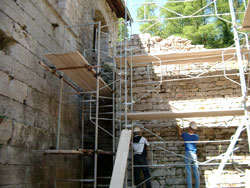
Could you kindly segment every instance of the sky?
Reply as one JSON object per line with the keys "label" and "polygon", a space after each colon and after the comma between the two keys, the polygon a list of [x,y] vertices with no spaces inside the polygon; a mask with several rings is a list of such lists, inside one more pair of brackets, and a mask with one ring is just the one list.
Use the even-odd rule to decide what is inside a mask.
{"label": "sky", "polygon": [[[139,6],[142,6],[137,4],[141,4],[145,2],[145,0],[125,0],[123,1],[127,1],[127,6],[131,15],[133,19],[133,20],[137,20],[136,17],[136,11]],[[130,27],[129,29],[129,33],[135,34],[139,34],[140,33],[139,28],[139,23],[137,22],[133,22],[132,25],[132,33]],[[157,2],[161,4],[161,5],[165,3],[163,2],[166,2],[166,0],[152,0],[149,2]]]}

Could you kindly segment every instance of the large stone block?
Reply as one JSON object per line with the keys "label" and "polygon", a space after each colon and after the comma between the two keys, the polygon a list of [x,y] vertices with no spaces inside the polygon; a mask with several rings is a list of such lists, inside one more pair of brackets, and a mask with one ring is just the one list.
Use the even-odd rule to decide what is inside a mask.
{"label": "large stone block", "polygon": [[51,133],[48,133],[44,131],[41,129],[34,127],[25,125],[21,123],[15,122],[14,125],[14,130],[13,135],[11,139],[10,144],[12,146],[20,147],[30,149],[36,150],[37,149],[43,150],[44,149],[48,149],[49,147],[53,142],[53,138]]}
{"label": "large stone block", "polygon": [[12,56],[11,58],[8,54],[7,56],[3,51],[0,51],[0,71],[1,71],[7,74],[7,75],[11,75],[13,67],[12,58]]}
{"label": "large stone block", "polygon": [[8,165],[0,164],[0,181],[2,185],[10,185],[17,184],[15,185],[21,184],[25,184],[25,166],[23,165]]}
{"label": "large stone block", "polygon": [[33,164],[40,166],[42,165],[42,159],[43,151],[41,150],[30,150],[22,148],[15,147],[9,146],[3,146],[0,151],[1,156],[0,158],[0,162],[1,164],[16,165],[35,165]]}
{"label": "large stone block", "polygon": [[0,93],[4,96],[8,97],[17,101],[21,103],[26,99],[27,95],[27,85],[15,79],[13,79],[8,75],[4,73],[0,74],[1,83],[0,84]]}
{"label": "large stone block", "polygon": [[16,23],[14,23],[13,36],[13,38],[33,53],[37,52],[36,51],[37,41],[22,28]]}
{"label": "large stone block", "polygon": [[[7,145],[11,138],[13,133],[13,124],[12,120],[8,119],[4,117],[3,118],[3,119],[1,123],[0,124],[0,144],[3,145]],[[0,148],[0,153],[2,150],[2,148]],[[1,122],[1,118],[0,120]]]}
{"label": "large stone block", "polygon": [[28,33],[38,41],[39,41],[39,43],[43,44],[44,38],[44,34],[45,32],[43,28],[42,30],[41,24],[37,23],[36,20],[35,20],[30,17],[28,17],[27,26],[26,30],[27,30]]}
{"label": "large stone block", "polygon": [[25,27],[27,23],[27,14],[25,14],[25,13],[15,2],[15,1],[6,0],[2,0],[1,3],[0,10],[10,17],[12,20],[21,25],[21,27]]}
{"label": "large stone block", "polygon": [[[13,28],[13,21],[5,14],[1,12],[0,13],[1,20],[0,25],[0,31],[3,31],[6,36],[10,37],[12,36]],[[0,9],[1,11],[1,7],[0,5]],[[1,6],[1,2],[0,4]]]}
{"label": "large stone block", "polygon": [[167,171],[164,169],[158,169],[153,172],[153,176],[166,176],[167,175]]}

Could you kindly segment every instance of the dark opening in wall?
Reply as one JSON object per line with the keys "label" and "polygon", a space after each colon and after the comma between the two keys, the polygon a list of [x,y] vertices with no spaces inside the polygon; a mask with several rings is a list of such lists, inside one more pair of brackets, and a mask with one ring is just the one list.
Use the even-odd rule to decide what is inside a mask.
{"label": "dark opening in wall", "polygon": [[10,36],[7,35],[4,31],[0,30],[0,50],[7,52],[10,46],[17,42],[15,39]]}

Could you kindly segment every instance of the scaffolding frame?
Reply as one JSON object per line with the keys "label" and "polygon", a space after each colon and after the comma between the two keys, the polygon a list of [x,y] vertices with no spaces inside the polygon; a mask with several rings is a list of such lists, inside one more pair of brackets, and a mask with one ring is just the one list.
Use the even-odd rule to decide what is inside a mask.
{"label": "scaffolding frame", "polygon": [[[122,123],[121,116],[118,120],[116,116],[117,111],[122,111],[122,105],[124,108],[124,127],[126,130],[134,127],[133,121],[130,123],[128,118],[129,112],[133,112],[133,104],[138,101],[138,99],[134,100],[133,95],[133,80],[132,76],[133,72],[133,62],[128,67],[128,52],[131,51],[131,57],[133,56],[132,49],[127,49],[127,29],[125,29],[124,47],[125,51],[124,58],[125,58],[124,71],[122,74],[122,69],[120,65],[120,73],[121,77],[118,81],[116,78],[116,62],[114,57],[113,63],[113,91],[117,90],[116,83],[119,83],[119,99],[116,96],[115,92],[112,93],[112,111],[113,115],[112,122],[112,130],[113,134],[108,134],[113,137],[112,142],[112,153],[115,153],[115,129],[118,121],[120,131],[121,133],[122,127]],[[62,101],[63,85],[64,81],[66,83],[76,90],[76,94],[91,94],[95,93],[95,97],[88,100],[83,99],[83,103],[91,103],[95,100],[95,118],[92,117],[90,112],[90,120],[96,120],[91,122],[93,122],[95,126],[95,147],[93,151],[83,150],[79,153],[90,152],[94,153],[94,179],[82,179],[77,181],[81,182],[94,182],[94,188],[98,187],[97,186],[97,157],[99,152],[98,149],[98,134],[99,128],[106,132],[99,125],[99,120],[102,120],[99,116],[99,99],[101,99],[100,92],[100,74],[100,57],[102,52],[100,48],[100,40],[101,28],[106,26],[101,26],[100,22],[85,24],[68,26],[64,28],[64,36],[65,38],[66,29],[73,27],[83,27],[95,24],[98,24],[98,41],[96,50],[97,54],[97,64],[96,68],[97,70],[96,79],[97,77],[96,86],[96,92],[81,92],[71,84],[62,77],[64,76],[47,67],[47,69],[56,74],[60,79],[60,93],[58,111],[57,137],[56,148],[58,151],[60,148],[60,128],[61,110],[61,106],[64,101]],[[238,140],[238,138],[244,127],[244,124],[238,128],[236,135],[233,140],[234,141],[230,140],[230,147],[224,155],[223,161],[220,165],[218,171],[218,175],[222,172],[225,165],[227,161],[229,155],[234,151],[233,147]],[[242,65],[242,59],[238,59],[240,69],[241,87],[243,82],[245,83],[244,71]],[[128,70],[130,70],[130,100],[129,102],[128,89]],[[237,53],[237,57],[241,56],[240,48],[238,39],[237,38],[236,47]],[[243,98],[246,98],[247,89],[246,85],[243,85],[242,92]],[[164,81],[161,73],[160,81],[156,82],[157,86],[155,87],[158,88]],[[129,27],[128,26],[127,16],[127,9],[125,9],[125,28]],[[246,117],[250,115],[246,108],[246,103],[244,107],[246,119],[246,124],[248,120]],[[124,84],[124,104],[122,104],[122,84]],[[82,145],[82,149],[84,149],[84,132],[81,133],[82,137],[81,143]],[[233,22],[234,28],[234,32],[238,37],[236,23]],[[116,51],[115,46],[112,51],[115,57]],[[63,41],[63,51],[65,51],[65,41]],[[214,14],[221,19],[221,14]],[[159,58],[160,67],[163,63]],[[187,18],[189,17],[181,15],[181,18]],[[127,7],[127,0],[125,0],[125,7]],[[148,84],[152,84],[149,77]],[[248,134],[248,141],[250,144],[249,132]],[[82,131],[83,131],[84,124],[82,121]],[[124,80],[121,78],[124,72]],[[198,16],[192,15],[190,17],[196,17]],[[52,154],[48,150],[47,154]],[[171,19],[180,19],[180,17],[176,18]],[[120,108],[115,106],[118,104]],[[168,152],[168,151],[164,149],[164,152]],[[207,15],[200,15],[203,16],[209,16]],[[213,3],[217,3],[214,0]],[[234,13],[231,13],[231,17]],[[150,90],[147,94],[150,94]],[[118,103],[116,100],[120,100]],[[247,131],[249,128],[247,125]],[[164,146],[166,143],[164,140]],[[191,79],[196,79],[194,78],[188,78]],[[86,53],[86,50],[83,52]],[[229,0],[230,2],[233,0]],[[76,181],[78,180],[71,180]],[[55,184],[56,187],[56,181]]]}
{"label": "scaffolding frame", "polygon": [[[234,10],[232,0],[229,0],[230,13],[224,14],[218,14],[216,4],[216,0],[205,6],[213,4],[217,14],[209,15],[204,15],[194,16],[198,11],[193,14],[189,16],[177,15],[180,17],[170,18],[166,19],[179,19],[196,17],[205,16],[215,16],[218,18],[231,23],[233,26],[233,30],[235,42],[236,48],[235,46],[240,75],[240,84],[242,93],[243,103],[244,118],[245,122],[238,126],[236,133],[234,135],[233,139],[229,140],[230,144],[227,150],[223,155],[221,163],[217,164],[219,167],[217,171],[218,178],[223,171],[224,166],[225,166],[230,155],[235,149],[234,147],[236,143],[239,139],[241,132],[245,129],[247,129],[248,142],[249,146],[249,152],[250,150],[250,135],[249,128],[250,124],[249,119],[249,112],[246,105],[247,93],[249,89],[245,82],[245,76],[244,69],[242,61],[242,55],[237,28]],[[124,79],[125,84],[124,95],[124,101],[125,109],[122,115],[122,119],[124,120],[125,124],[125,129],[132,128],[139,125],[135,124],[134,125],[132,120],[130,125],[128,122],[128,107],[126,106],[131,106],[131,114],[133,114],[133,105],[136,101],[133,100],[133,92],[130,93],[131,97],[131,101],[129,102],[127,101],[128,95],[127,89],[127,85],[128,63],[130,66],[131,73],[130,78],[131,76],[131,91],[132,89],[132,82],[133,64],[131,59],[130,65],[128,61],[127,52],[131,49],[127,49],[127,40],[126,33],[127,29],[127,24],[126,11],[125,13],[125,27],[124,50]],[[230,15],[233,22],[231,22],[220,17],[222,15]],[[133,181],[133,157],[132,157],[132,187],[135,187]],[[224,69],[224,75],[226,79],[232,81],[227,75]],[[163,81],[161,73],[160,81],[156,83],[161,84]],[[247,51],[249,54],[249,47],[247,43]],[[151,21],[153,20],[145,20],[140,20],[143,22],[147,21]],[[223,60],[224,64],[224,51],[222,54]],[[146,180],[137,186],[139,186],[148,180]],[[149,78],[148,84],[152,83]],[[125,0],[125,4],[127,7],[127,0]],[[154,21],[158,22],[159,18]],[[162,61],[159,61],[161,66]],[[244,3],[246,9],[246,4],[244,1]],[[154,25],[153,23],[149,28]],[[193,77],[188,79],[194,79]],[[218,182],[215,182],[214,186]],[[133,156],[133,151],[132,152],[132,156]],[[140,97],[143,98],[144,96]],[[144,5],[146,4],[141,4]],[[140,127],[143,128],[145,127]]]}
{"label": "scaffolding frame", "polygon": [[[109,26],[109,25],[102,26],[100,20],[99,22],[89,23],[86,24],[70,25],[64,27],[63,42],[63,52],[66,52],[65,45],[65,38],[66,30],[71,28],[92,26],[93,25],[98,25],[97,34],[98,38],[96,42],[95,52],[97,53],[97,66],[81,67],[73,67],[57,69],[52,69],[47,65],[41,61],[40,63],[44,68],[57,76],[60,80],[60,88],[58,110],[58,114],[56,144],[56,150],[46,150],[43,154],[50,155],[77,155],[81,156],[90,155],[94,155],[94,179],[58,179],[54,178],[54,186],[57,187],[57,181],[64,182],[72,182],[89,183],[93,183],[93,187],[96,188],[97,186],[97,179],[105,177],[97,177],[97,157],[99,154],[112,155],[114,160],[115,146],[115,92],[113,92],[115,88],[115,63],[113,66],[112,80],[113,79],[112,83],[100,88],[100,77],[101,79],[100,68],[101,67],[100,60],[102,51],[101,50],[101,28]],[[65,83],[77,92],[67,94],[74,95],[80,95],[83,97],[82,102],[82,120],[81,145],[82,149],[74,150],[60,150],[60,135],[61,119],[61,115],[62,103],[73,102],[71,101],[63,101],[63,84]],[[80,91],[77,87],[70,82],[65,79],[63,73],[57,72],[59,71],[77,69],[81,68],[96,68],[96,91],[84,92]],[[89,116],[89,121],[95,125],[95,137],[94,150],[90,149],[84,149],[84,103],[90,103]],[[100,109],[99,100],[106,99],[112,100],[112,105],[108,106],[112,108],[112,133],[110,133],[99,125],[99,120],[106,119],[98,117],[100,116],[99,107]],[[98,149],[98,133],[99,129],[100,129],[112,137],[112,150],[111,152]],[[108,86],[113,85],[112,89],[113,89],[111,97],[105,97],[100,95],[100,90],[101,90]],[[92,118],[92,103],[95,103],[95,118]],[[90,100],[85,100],[83,95],[90,95]],[[113,52],[115,55],[115,47],[113,47]],[[84,58],[85,56],[87,50],[84,50]],[[82,166],[82,174],[84,170]],[[83,157],[82,159],[82,164],[83,166]],[[81,176],[83,177],[83,173]]]}

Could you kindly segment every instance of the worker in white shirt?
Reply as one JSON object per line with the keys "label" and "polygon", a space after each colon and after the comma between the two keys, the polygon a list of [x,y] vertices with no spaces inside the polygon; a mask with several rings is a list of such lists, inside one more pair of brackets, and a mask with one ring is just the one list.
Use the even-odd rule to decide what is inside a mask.
{"label": "worker in white shirt", "polygon": [[[142,170],[144,177],[144,181],[146,181],[146,188],[151,188],[150,176],[149,169],[147,165],[147,151],[149,148],[149,144],[146,138],[142,136],[142,135],[141,131],[139,127],[135,127],[133,131],[134,136],[133,139],[134,160],[134,165],[144,165],[141,167],[134,167],[134,174],[135,184],[136,186],[140,184],[141,183],[140,178],[140,170]],[[142,186],[138,186],[139,188]]]}

